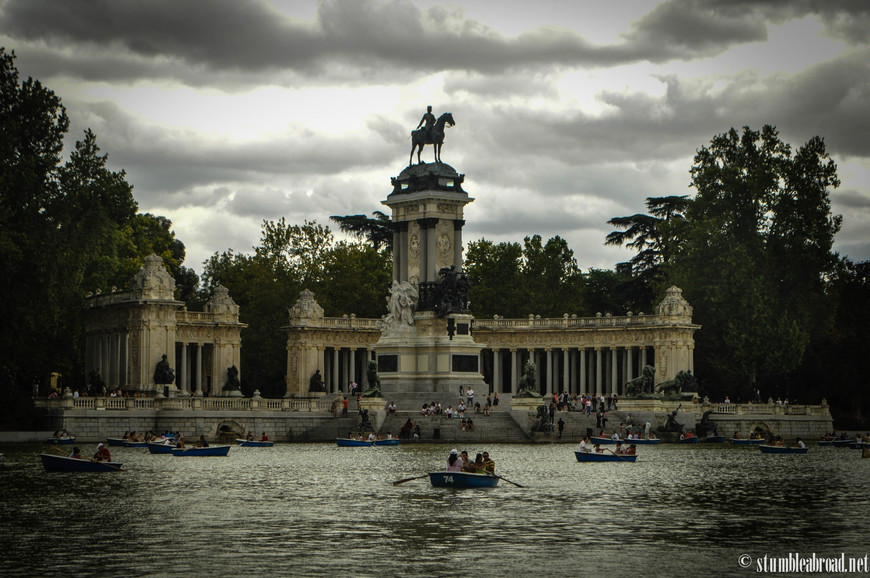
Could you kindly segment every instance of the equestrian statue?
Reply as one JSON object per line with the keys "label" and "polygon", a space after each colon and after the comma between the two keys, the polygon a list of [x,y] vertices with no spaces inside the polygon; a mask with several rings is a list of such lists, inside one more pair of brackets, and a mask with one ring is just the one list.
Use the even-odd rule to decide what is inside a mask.
{"label": "equestrian statue", "polygon": [[418,160],[418,164],[422,164],[420,156],[425,145],[429,144],[433,145],[436,164],[441,162],[440,154],[444,139],[445,133],[445,124],[452,127],[455,123],[451,113],[447,112],[436,119],[431,111],[432,107],[428,106],[427,111],[423,116],[416,130],[411,131],[412,148],[409,160],[409,166],[412,164],[414,151],[417,150]]}

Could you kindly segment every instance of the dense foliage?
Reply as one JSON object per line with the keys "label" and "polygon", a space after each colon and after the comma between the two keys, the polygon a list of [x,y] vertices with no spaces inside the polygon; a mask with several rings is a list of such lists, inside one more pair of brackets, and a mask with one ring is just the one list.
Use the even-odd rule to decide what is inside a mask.
{"label": "dense foliage", "polygon": [[[4,357],[0,371],[0,386],[7,392],[29,392],[34,378],[38,378],[45,389],[50,372],[58,372],[74,387],[84,374],[82,310],[86,293],[126,287],[148,253],[155,252],[163,257],[170,270],[196,286],[195,274],[181,267],[185,247],[173,237],[168,219],[139,213],[124,172],[107,169],[107,155],[101,153],[94,133],[87,129],[66,162],[62,163],[63,140],[70,124],[60,98],[34,78],[20,82],[13,55],[0,47],[0,233],[0,260],[4,267],[4,279],[0,287],[0,317],[3,321],[0,344]],[[0,420],[16,420],[21,414],[14,403],[6,404]]]}
{"label": "dense foliage", "polygon": [[[761,131],[731,129],[698,150],[691,172],[695,198],[669,197],[647,199],[650,214],[616,218],[609,223],[623,229],[610,234],[606,242],[630,246],[638,252],[632,264],[636,274],[658,294],[669,284],[677,284],[695,310],[693,320],[703,328],[696,333],[695,367],[706,391],[716,398],[728,394],[734,399],[779,397],[818,402],[824,396],[844,407],[860,403],[855,391],[855,362],[845,358],[843,352],[868,354],[860,339],[862,328],[853,321],[867,317],[870,305],[865,264],[855,266],[831,251],[842,217],[831,215],[829,194],[839,185],[836,165],[828,155],[822,139],[815,137],[796,150],[781,140],[774,126],[764,126]],[[664,204],[672,208],[663,214]]]}
{"label": "dense foliage", "polygon": [[379,317],[385,313],[385,303],[392,274],[390,255],[386,250],[379,251],[370,245],[336,241],[330,229],[313,222],[290,226],[282,219],[276,222],[263,222],[261,241],[252,254],[242,254],[229,251],[214,255],[206,262],[203,274],[205,289],[210,291],[218,282],[228,288],[231,296],[240,305],[240,320],[249,326],[242,332],[242,389],[248,394],[256,388],[265,396],[281,396],[285,390],[286,356],[286,327],[289,323],[288,308],[294,304],[304,288],[311,290],[327,316],[356,315],[362,317]]}

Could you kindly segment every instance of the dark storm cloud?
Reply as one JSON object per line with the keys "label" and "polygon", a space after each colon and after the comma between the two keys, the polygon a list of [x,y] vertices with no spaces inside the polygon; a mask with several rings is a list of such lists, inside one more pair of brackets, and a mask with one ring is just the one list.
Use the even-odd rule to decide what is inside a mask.
{"label": "dark storm cloud", "polygon": [[[639,20],[619,45],[597,46],[567,28],[546,26],[509,38],[465,16],[463,11],[434,7],[424,11],[408,1],[322,1],[313,23],[289,19],[264,2],[151,0],[92,0],[87,2],[43,0],[7,0],[0,14],[0,32],[17,44],[26,41],[34,50],[31,66],[39,76],[60,74],[89,79],[173,78],[192,85],[235,85],[245,76],[266,76],[276,83],[291,83],[294,78],[322,76],[330,82],[356,82],[373,77],[392,77],[405,71],[429,72],[463,70],[485,73],[524,70],[549,66],[606,66],[644,61],[691,60],[720,53],[733,45],[765,40],[768,20],[793,18],[818,9],[808,1],[789,11],[764,4],[735,8],[729,3],[705,2],[666,2]],[[863,38],[850,14],[819,5],[831,33]],[[866,10],[854,6],[858,21],[866,21]]]}
{"label": "dark storm cloud", "polygon": [[[326,174],[333,175],[384,164],[395,160],[398,147],[395,142],[387,142],[377,130],[364,136],[366,147],[357,147],[352,155],[348,154],[346,138],[313,133],[302,129],[292,129],[278,138],[244,143],[228,143],[207,138],[195,133],[181,129],[144,125],[112,103],[75,104],[69,114],[77,123],[94,129],[102,150],[110,152],[110,166],[125,168],[130,182],[140,190],[136,193],[159,194],[166,205],[183,206],[190,189],[229,181],[238,182],[267,183],[274,178],[296,178]],[[398,138],[399,131],[394,126],[387,136]],[[82,138],[78,132],[73,138]]]}

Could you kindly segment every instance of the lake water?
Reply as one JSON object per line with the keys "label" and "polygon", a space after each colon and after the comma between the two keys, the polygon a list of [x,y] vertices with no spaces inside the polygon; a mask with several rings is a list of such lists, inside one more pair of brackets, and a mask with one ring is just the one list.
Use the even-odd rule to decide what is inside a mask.
{"label": "lake water", "polygon": [[[112,448],[113,458],[124,463],[125,472],[96,474],[45,473],[38,456],[48,445],[0,446],[7,459],[0,467],[0,511],[5,539],[0,552],[0,574],[20,576],[444,576],[448,575],[645,576],[755,575],[757,557],[796,554],[824,557],[864,557],[870,550],[866,523],[870,516],[870,462],[856,450],[812,447],[808,455],[762,455],[757,448],[706,444],[641,446],[637,463],[578,463],[569,444],[468,446],[471,455],[486,448],[496,462],[498,474],[525,487],[501,482],[498,488],[473,490],[433,489],[426,478],[395,486],[391,482],[443,468],[450,446],[427,444],[372,448],[339,448],[331,444],[279,444],[272,448],[232,448],[227,458],[181,458],[148,454],[144,449]],[[749,569],[737,564],[742,554],[753,558]]]}

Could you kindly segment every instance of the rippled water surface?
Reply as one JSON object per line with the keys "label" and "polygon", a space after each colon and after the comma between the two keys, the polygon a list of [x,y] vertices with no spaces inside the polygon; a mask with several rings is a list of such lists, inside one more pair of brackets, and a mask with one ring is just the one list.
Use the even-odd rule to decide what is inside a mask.
{"label": "rippled water surface", "polygon": [[112,448],[115,460],[124,462],[125,472],[97,474],[44,473],[38,456],[47,446],[5,446],[6,461],[0,468],[0,511],[5,538],[0,554],[0,574],[27,576],[141,576],[145,575],[230,576],[366,576],[517,575],[532,573],[548,576],[746,576],[757,572],[739,567],[737,557],[789,554],[862,557],[870,551],[865,523],[870,517],[870,461],[855,450],[813,447],[808,455],[762,455],[757,448],[716,445],[640,447],[638,463],[576,463],[573,445],[494,445],[467,448],[472,455],[486,448],[496,461],[498,474],[525,487],[503,482],[495,489],[463,490],[433,489],[426,478],[395,486],[391,482],[442,468],[450,447],[428,444],[371,448],[338,448],[331,444],[279,444],[272,448],[232,448],[227,458],[182,458],[149,454],[143,449]]}

